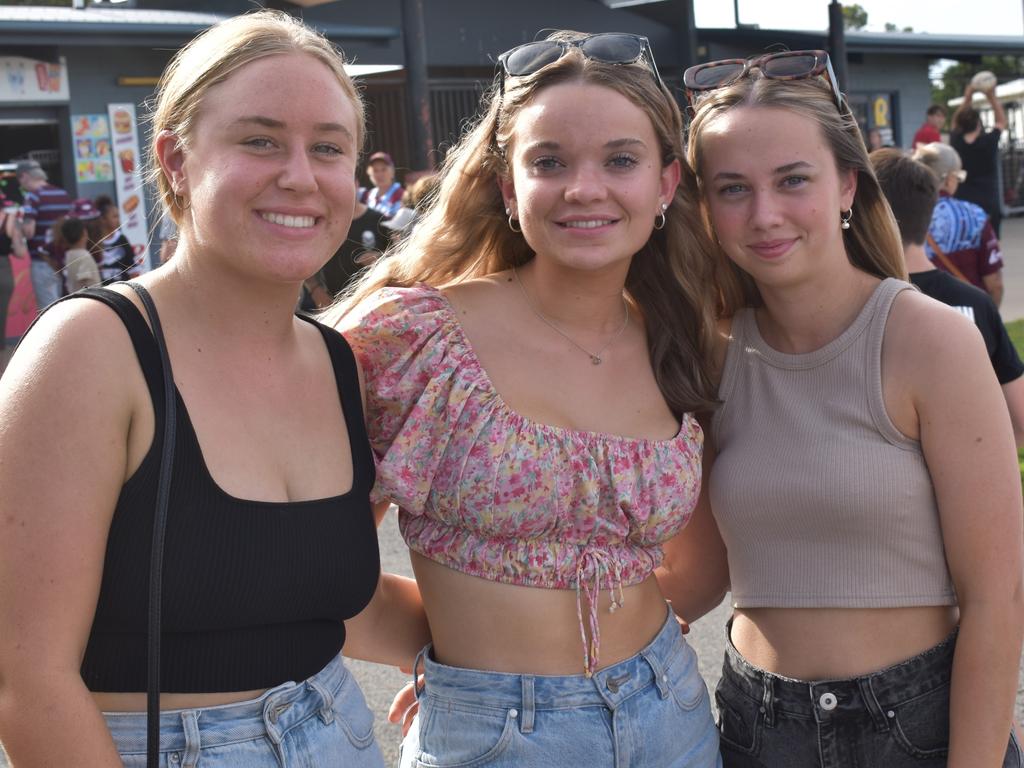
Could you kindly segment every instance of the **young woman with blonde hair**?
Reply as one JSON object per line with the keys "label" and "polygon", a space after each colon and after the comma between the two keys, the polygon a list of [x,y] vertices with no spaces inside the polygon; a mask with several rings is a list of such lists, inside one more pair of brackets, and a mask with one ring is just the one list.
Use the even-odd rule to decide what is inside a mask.
{"label": "young woman with blonde hair", "polygon": [[438,194],[410,237],[374,268],[335,315],[366,370],[368,425],[378,464],[377,500],[395,502],[431,626],[434,644],[424,650],[425,680],[418,719],[403,747],[403,765],[539,766],[604,764],[714,767],[719,759],[706,688],[654,576],[667,543],[665,583],[678,614],[691,619],[715,603],[694,604],[688,591],[703,579],[722,583],[721,559],[700,548],[712,523],[700,498],[703,435],[692,413],[709,408],[715,399],[708,361],[714,332],[709,242],[699,223],[694,177],[682,159],[681,118],[670,92],[660,80],[647,39],[635,35],[560,33],[505,53],[483,117],[446,158]]}
{"label": "young woman with blonde hair", "polygon": [[[325,39],[283,13],[260,12],[217,23],[176,54],[161,81],[153,122],[153,154],[159,193],[180,231],[174,260],[139,279],[141,292],[121,283],[54,306],[27,335],[0,383],[0,624],[0,737],[13,765],[260,767],[298,765],[382,766],[369,711],[338,653],[407,666],[428,636],[414,584],[381,574],[372,511],[373,461],[364,431],[359,376],[351,350],[335,331],[293,315],[300,284],[321,267],[348,231],[355,195],[354,178],[363,131],[362,106],[338,53]],[[173,434],[174,451],[163,553],[159,736],[147,761],[147,592],[164,436]],[[167,393],[156,339],[163,326],[175,393]],[[150,295],[161,320],[150,331],[139,300]],[[54,475],[55,461],[73,459],[76,471]]]}
{"label": "young woman with blonde hair", "polygon": [[725,291],[729,326],[716,411],[711,431],[718,454],[710,479],[711,506],[728,550],[733,605],[723,678],[717,692],[725,766],[1018,766],[1021,754],[1010,730],[1024,620],[1021,487],[1009,418],[982,342],[970,321],[907,285],[898,230],[868,160],[855,118],[841,95],[823,51],[801,51],[701,64],[684,73],[695,106],[688,147],[708,219],[721,250],[716,262]]}

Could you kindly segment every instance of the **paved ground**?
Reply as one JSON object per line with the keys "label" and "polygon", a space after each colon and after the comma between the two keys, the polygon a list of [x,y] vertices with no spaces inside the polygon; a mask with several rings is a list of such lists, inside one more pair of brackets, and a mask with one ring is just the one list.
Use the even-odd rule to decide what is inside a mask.
{"label": "paved ground", "polygon": [[1001,242],[1003,247],[1005,292],[1001,312],[1005,322],[1024,318],[1024,217],[1003,220]]}
{"label": "paved ground", "polygon": [[[368,703],[377,716],[377,736],[388,765],[397,765],[397,751],[401,736],[398,727],[387,724],[384,718],[394,693],[407,681],[407,676],[392,669],[358,662],[349,662],[364,689]],[[1006,321],[1024,318],[1024,218],[1004,220],[1002,236],[1006,266],[1004,272],[1006,289],[1001,313]],[[723,653],[723,628],[729,612],[727,602],[693,625],[688,639],[699,655],[701,672],[712,691],[718,681]],[[411,575],[407,551],[398,533],[394,515],[390,513],[380,530],[382,564],[386,571]],[[1017,714],[1019,719],[1024,718],[1024,666],[1018,683]]]}

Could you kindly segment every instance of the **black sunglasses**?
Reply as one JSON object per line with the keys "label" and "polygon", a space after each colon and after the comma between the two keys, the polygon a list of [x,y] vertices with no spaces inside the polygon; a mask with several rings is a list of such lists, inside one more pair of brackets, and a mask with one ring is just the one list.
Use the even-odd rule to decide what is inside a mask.
{"label": "black sunglasses", "polygon": [[701,93],[730,85],[745,76],[753,69],[758,69],[765,78],[780,80],[800,80],[824,76],[832,91],[839,111],[843,112],[842,96],[827,52],[820,50],[804,50],[778,52],[745,59],[726,59],[699,64],[686,69],[682,79],[691,105]]}
{"label": "black sunglasses", "polygon": [[523,44],[505,52],[498,57],[501,75],[500,90],[503,94],[504,77],[520,77],[530,75],[561,58],[572,48],[577,48],[588,59],[608,64],[619,65],[634,64],[645,57],[658,84],[663,85],[649,41],[646,37],[627,33],[599,33],[568,41],[546,40]]}

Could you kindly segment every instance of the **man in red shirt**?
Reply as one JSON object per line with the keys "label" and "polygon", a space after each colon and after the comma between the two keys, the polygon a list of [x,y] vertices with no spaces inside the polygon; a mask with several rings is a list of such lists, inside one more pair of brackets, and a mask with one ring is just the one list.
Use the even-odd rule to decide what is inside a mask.
{"label": "man in red shirt", "polygon": [[945,124],[947,114],[944,106],[937,104],[933,104],[927,109],[925,121],[915,134],[912,143],[912,149],[916,149],[921,145],[942,141],[940,130]]}

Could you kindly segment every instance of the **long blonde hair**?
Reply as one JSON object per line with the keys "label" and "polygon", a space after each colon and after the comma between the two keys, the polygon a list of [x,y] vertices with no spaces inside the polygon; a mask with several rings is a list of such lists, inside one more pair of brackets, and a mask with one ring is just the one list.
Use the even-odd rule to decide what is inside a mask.
{"label": "long blonde hair", "polygon": [[361,149],[364,132],[364,109],[362,100],[345,69],[345,58],[327,39],[284,12],[261,10],[221,21],[203,32],[176,53],[162,74],[157,89],[150,127],[150,180],[155,184],[164,209],[176,223],[180,225],[185,203],[173,190],[157,162],[156,141],[163,130],[174,132],[182,146],[187,146],[207,91],[247,64],[268,56],[293,53],[307,54],[319,60],[333,72],[347,97],[351,100],[356,116],[356,148]]}
{"label": "long blonde hair", "polygon": [[[898,227],[875,175],[856,120],[847,107],[840,114],[830,87],[821,80],[778,80],[760,77],[756,71],[733,84],[711,92],[698,103],[689,130],[688,158],[700,181],[706,225],[711,232],[702,177],[702,141],[704,129],[718,117],[731,109],[742,107],[759,107],[783,109],[799,114],[818,124],[841,172],[853,170],[858,178],[850,227],[843,236],[849,262],[858,269],[881,278],[892,277],[908,280]],[[741,307],[760,304],[760,297],[752,279],[735,265],[719,246],[716,262],[716,281],[723,290],[723,314],[730,315]]]}
{"label": "long blonde hair", "polygon": [[[700,220],[697,183],[683,156],[681,115],[669,91],[657,81],[647,64],[611,65],[586,58],[573,46],[561,58],[531,75],[505,79],[503,95],[496,84],[483,100],[483,114],[446,156],[437,193],[428,200],[426,211],[411,234],[373,268],[326,315],[327,321],[337,323],[350,309],[384,286],[409,286],[421,282],[438,287],[492,274],[526,263],[535,255],[521,234],[509,229],[497,180],[510,174],[504,153],[514,135],[516,115],[544,88],[562,83],[596,84],[616,91],[648,115],[658,138],[662,167],[679,159],[683,178],[665,215],[665,228],[653,231],[646,244],[633,258],[626,280],[626,290],[644,318],[652,367],[664,399],[676,414],[713,407],[716,397],[709,364],[714,341],[716,293],[711,284],[713,247]],[[552,34],[548,39],[573,40],[584,35],[563,31]]]}

